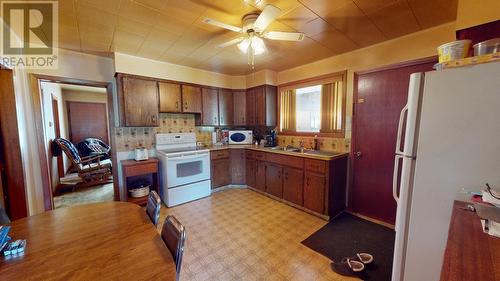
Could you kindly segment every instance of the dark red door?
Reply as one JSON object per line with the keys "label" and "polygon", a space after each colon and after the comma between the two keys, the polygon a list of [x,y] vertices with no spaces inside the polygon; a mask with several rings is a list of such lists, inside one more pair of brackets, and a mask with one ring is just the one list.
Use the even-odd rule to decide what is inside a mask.
{"label": "dark red door", "polygon": [[411,73],[428,71],[432,70],[433,62],[429,61],[356,75],[355,82],[356,91],[353,120],[353,177],[350,195],[351,211],[392,224],[395,223],[396,210],[397,206],[392,194],[392,177],[394,162],[396,135],[400,111],[406,103],[408,94],[409,78]]}
{"label": "dark red door", "polygon": [[87,138],[91,137],[100,139],[104,142],[109,144],[108,137],[107,113],[106,104],[102,103],[77,102],[67,101],[69,130],[70,141],[76,145],[78,143]]}

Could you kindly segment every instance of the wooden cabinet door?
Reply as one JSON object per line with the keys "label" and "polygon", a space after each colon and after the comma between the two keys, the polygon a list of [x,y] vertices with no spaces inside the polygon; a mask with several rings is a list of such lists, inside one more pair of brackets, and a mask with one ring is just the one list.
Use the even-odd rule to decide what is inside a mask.
{"label": "wooden cabinet door", "polygon": [[160,82],[158,83],[159,89],[160,112],[168,112],[173,113],[182,112],[181,86],[180,84]]}
{"label": "wooden cabinet door", "polygon": [[245,125],[255,125],[255,93],[254,89],[250,89],[246,91],[246,120],[247,124]]}
{"label": "wooden cabinet door", "polygon": [[230,163],[229,159],[225,158],[226,159],[220,159],[212,160],[212,188],[215,188],[227,185],[231,184],[230,183]]}
{"label": "wooden cabinet door", "polygon": [[218,96],[219,100],[219,123],[221,126],[234,125],[233,110],[234,105],[233,100],[233,94],[231,90],[224,89],[220,89],[219,92]]}
{"label": "wooden cabinet door", "polygon": [[306,172],[304,178],[305,182],[304,183],[304,207],[311,210],[322,214],[326,213],[325,206],[326,183],[326,179],[324,175],[312,173],[310,172]]}
{"label": "wooden cabinet door", "polygon": [[202,103],[203,107],[202,112],[202,125],[213,126],[219,126],[219,116],[218,111],[219,113],[218,102],[218,92],[216,89],[202,88]]}
{"label": "wooden cabinet door", "polygon": [[122,88],[123,102],[124,126],[139,127],[145,127],[158,126],[159,105],[158,86],[156,81],[149,80],[145,80],[137,78],[122,76]]}
{"label": "wooden cabinet door", "polygon": [[267,126],[277,126],[277,87],[275,86],[269,85],[265,85],[265,120],[262,122]]}
{"label": "wooden cabinet door", "polygon": [[231,163],[231,183],[234,184],[241,185],[245,184],[246,180],[245,178],[246,172],[245,166],[246,162],[245,153],[245,149],[231,149],[230,155]]}
{"label": "wooden cabinet door", "polygon": [[285,167],[284,170],[283,194],[283,199],[290,202],[298,205],[303,206],[303,171],[300,169]]}
{"label": "wooden cabinet door", "polygon": [[233,122],[234,125],[247,125],[246,122],[246,92],[243,90],[239,91],[233,91],[233,101],[234,105]]}
{"label": "wooden cabinet door", "polygon": [[266,124],[266,104],[265,87],[263,86],[259,86],[254,89],[255,109],[255,123],[256,125],[265,126]]}
{"label": "wooden cabinet door", "polygon": [[186,85],[182,85],[182,111],[186,113],[202,113],[202,99],[201,88],[199,87]]}
{"label": "wooden cabinet door", "polygon": [[247,162],[245,164],[246,176],[245,174],[246,181],[246,185],[250,186],[255,188],[255,160],[253,159],[247,158],[245,162]]}
{"label": "wooden cabinet door", "polygon": [[255,168],[255,188],[262,191],[266,191],[266,163],[262,161],[256,161]]}
{"label": "wooden cabinet door", "polygon": [[279,198],[283,198],[283,167],[278,165],[272,164],[267,164],[266,173],[266,192],[270,194]]}

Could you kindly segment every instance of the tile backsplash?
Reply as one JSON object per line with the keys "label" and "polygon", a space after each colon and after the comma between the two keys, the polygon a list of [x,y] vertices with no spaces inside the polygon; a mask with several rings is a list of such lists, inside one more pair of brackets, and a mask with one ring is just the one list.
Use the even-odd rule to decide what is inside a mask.
{"label": "tile backsplash", "polygon": [[211,140],[211,133],[214,129],[210,127],[195,127],[195,118],[193,114],[175,114],[161,113],[159,117],[159,127],[123,127],[114,129],[115,143],[118,152],[125,151],[129,151],[135,149],[136,147],[143,146],[149,149],[153,149],[155,146],[155,133],[178,133],[195,132],[197,136],[197,140],[208,144]]}
{"label": "tile backsplash", "polygon": [[[115,142],[118,152],[129,151],[141,146],[151,149],[155,148],[155,133],[176,133],[195,132],[197,137],[197,142],[202,142],[206,145],[211,145],[211,134],[215,129],[212,127],[201,127],[195,126],[195,118],[194,114],[177,114],[161,113],[159,120],[160,122],[159,127],[128,127],[114,128]],[[320,149],[325,151],[346,152],[350,151],[350,138],[318,138]],[[278,135],[278,145],[283,146],[289,145],[298,146],[302,140],[306,148],[313,148],[313,137],[295,136],[290,136]]]}
{"label": "tile backsplash", "polygon": [[[349,152],[351,143],[349,138],[340,138],[322,137],[318,137],[319,146],[320,150],[334,152]],[[297,147],[301,146],[300,145],[301,140],[305,148],[312,149],[314,142],[314,137],[281,135],[278,135],[278,146],[284,146],[291,145]]]}

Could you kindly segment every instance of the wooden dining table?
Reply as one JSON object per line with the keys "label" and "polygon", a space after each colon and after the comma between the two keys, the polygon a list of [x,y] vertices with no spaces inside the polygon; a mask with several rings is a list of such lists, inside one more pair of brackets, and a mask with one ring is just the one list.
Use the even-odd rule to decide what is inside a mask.
{"label": "wooden dining table", "polygon": [[142,208],[135,204],[124,202],[108,202],[106,203],[96,203],[58,209],[14,221],[10,224],[11,230],[9,235],[14,239],[27,239],[27,244],[24,254],[8,258],[0,256],[0,280],[7,280],[175,280],[175,264],[171,255],[161,238],[157,230]]}

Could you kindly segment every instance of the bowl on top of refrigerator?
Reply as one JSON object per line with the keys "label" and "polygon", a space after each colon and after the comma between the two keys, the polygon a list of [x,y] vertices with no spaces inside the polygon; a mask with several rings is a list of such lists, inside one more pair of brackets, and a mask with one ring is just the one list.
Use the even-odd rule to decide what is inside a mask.
{"label": "bowl on top of refrigerator", "polygon": [[478,56],[482,55],[495,53],[500,52],[500,38],[495,38],[489,40],[483,41],[478,43],[473,46],[474,50],[474,56]]}
{"label": "bowl on top of refrigerator", "polygon": [[471,44],[471,40],[458,40],[441,45],[437,48],[439,57],[439,63],[447,62],[452,60],[456,60],[464,58],[468,56],[469,51]]}

